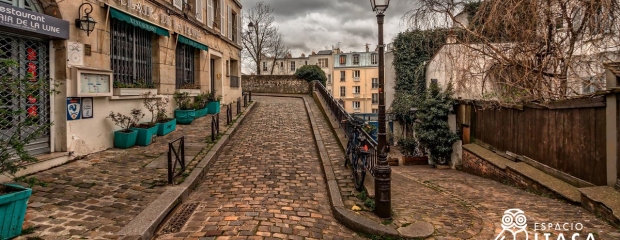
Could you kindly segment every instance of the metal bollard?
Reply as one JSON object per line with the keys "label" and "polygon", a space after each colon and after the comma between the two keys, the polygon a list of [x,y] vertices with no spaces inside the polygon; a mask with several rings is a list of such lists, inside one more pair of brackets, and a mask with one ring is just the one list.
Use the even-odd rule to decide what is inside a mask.
{"label": "metal bollard", "polygon": [[379,218],[386,219],[391,219],[391,169],[387,161],[387,154],[384,149],[382,149],[378,159],[378,164],[376,165],[374,170],[375,174],[375,213]]}
{"label": "metal bollard", "polygon": [[249,91],[249,101],[252,102],[252,91]]}

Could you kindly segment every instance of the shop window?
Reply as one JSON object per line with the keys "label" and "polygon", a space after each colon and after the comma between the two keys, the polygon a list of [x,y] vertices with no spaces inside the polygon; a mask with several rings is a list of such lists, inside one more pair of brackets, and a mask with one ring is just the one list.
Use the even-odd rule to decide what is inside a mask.
{"label": "shop window", "polygon": [[194,70],[195,70],[194,60],[195,58],[194,54],[196,49],[188,45],[182,43],[178,43],[176,50],[176,87],[177,89],[193,87],[195,84],[194,78],[195,74]]}
{"label": "shop window", "polygon": [[152,84],[153,60],[152,58],[153,54],[153,36],[151,32],[136,27],[120,20],[111,19],[111,66],[114,76],[114,81],[126,84],[131,84],[139,82],[143,82],[147,84]]}

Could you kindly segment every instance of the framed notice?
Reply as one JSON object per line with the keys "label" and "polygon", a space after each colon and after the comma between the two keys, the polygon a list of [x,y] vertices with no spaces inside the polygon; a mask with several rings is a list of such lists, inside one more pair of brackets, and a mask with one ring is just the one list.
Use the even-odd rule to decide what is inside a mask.
{"label": "framed notice", "polygon": [[81,110],[82,115],[82,119],[86,119],[93,118],[93,98],[91,97],[84,97],[83,96],[81,105],[82,107],[82,112]]}
{"label": "framed notice", "polygon": [[94,97],[113,96],[113,76],[112,71],[108,70],[97,69],[82,67],[78,67],[74,66],[72,69],[72,78],[75,79],[75,86],[71,90],[75,92],[74,96],[81,97]]}
{"label": "framed notice", "polygon": [[66,103],[67,101],[66,111],[67,109],[67,120],[79,120],[81,117],[81,98],[77,97],[68,97]]}

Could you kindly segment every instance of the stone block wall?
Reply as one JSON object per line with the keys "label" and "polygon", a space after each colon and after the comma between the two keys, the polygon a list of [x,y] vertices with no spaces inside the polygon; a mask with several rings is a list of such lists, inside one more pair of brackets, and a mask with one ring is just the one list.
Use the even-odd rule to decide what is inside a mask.
{"label": "stone block wall", "polygon": [[508,166],[505,168],[501,168],[494,164],[463,148],[462,167],[463,171],[471,174],[494,180],[501,183],[509,185],[535,193],[561,199],[566,199],[560,195],[539,183],[522,174]]}
{"label": "stone block wall", "polygon": [[245,91],[251,91],[255,93],[270,93],[293,94],[308,94],[312,91],[310,83],[303,79],[298,79],[292,75],[243,75],[241,79],[242,89]]}

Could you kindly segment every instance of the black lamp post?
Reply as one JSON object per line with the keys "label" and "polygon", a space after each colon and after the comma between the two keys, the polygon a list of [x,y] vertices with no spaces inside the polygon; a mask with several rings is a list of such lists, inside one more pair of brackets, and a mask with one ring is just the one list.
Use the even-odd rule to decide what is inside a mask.
{"label": "black lamp post", "polygon": [[93,9],[92,5],[89,3],[84,3],[80,5],[79,9],[78,18],[83,12],[84,14],[85,15],[80,18],[75,20],[75,25],[80,29],[86,32],[88,37],[93,30],[94,30],[96,22],[91,16],[90,18],[90,13],[92,13]]}
{"label": "black lamp post", "polygon": [[379,105],[378,122],[379,126],[378,133],[378,149],[380,152],[377,165],[375,167],[375,213],[379,217],[385,219],[391,219],[391,170],[387,162],[386,141],[386,126],[385,103],[385,97],[384,60],[383,26],[384,20],[384,13],[388,8],[390,0],[370,0],[373,12],[376,12],[378,27],[379,71]]}

